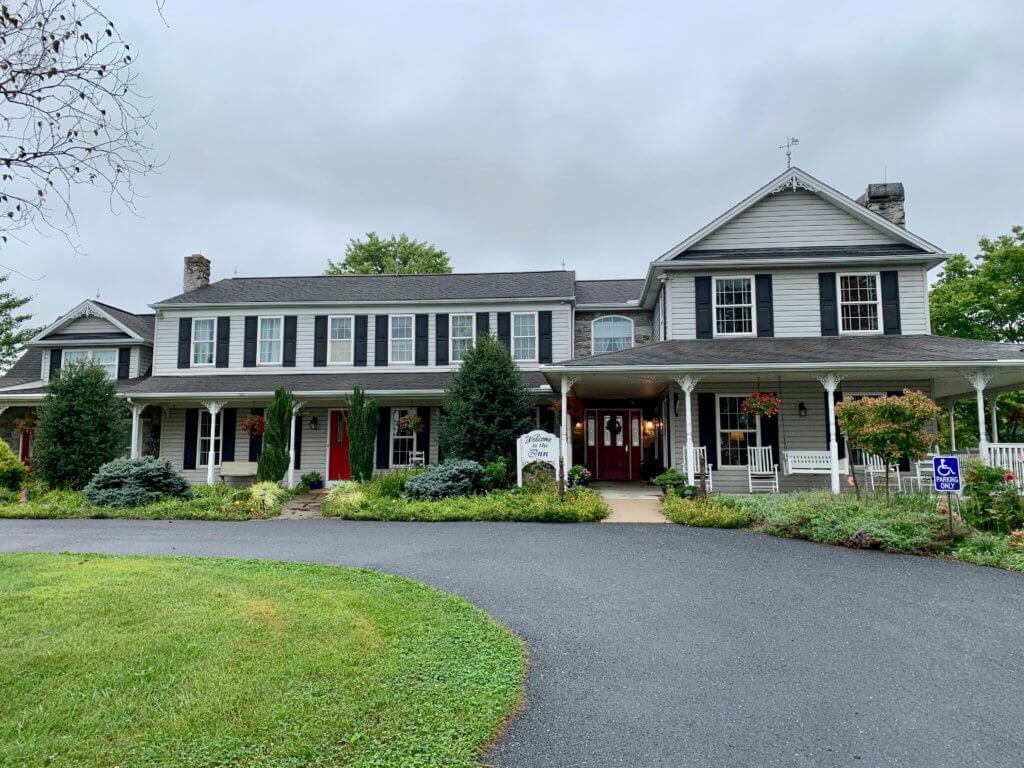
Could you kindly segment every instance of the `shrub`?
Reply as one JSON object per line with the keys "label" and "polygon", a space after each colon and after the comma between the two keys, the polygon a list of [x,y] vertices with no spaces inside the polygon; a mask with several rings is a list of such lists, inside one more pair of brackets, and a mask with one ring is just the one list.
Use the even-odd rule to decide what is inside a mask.
{"label": "shrub", "polygon": [[262,448],[258,461],[258,476],[261,481],[279,483],[287,472],[290,464],[289,445],[290,430],[294,419],[294,397],[291,392],[283,388],[275,389],[274,399],[266,415],[266,426],[264,431]]}
{"label": "shrub", "polygon": [[1007,539],[1007,543],[1010,549],[1016,552],[1024,552],[1024,529],[1018,529],[1008,534]]}
{"label": "shrub", "polygon": [[555,490],[557,486],[555,476],[555,471],[551,464],[544,462],[533,462],[524,466],[522,472],[523,487],[528,489],[541,490]]}
{"label": "shrub", "polygon": [[719,496],[712,496],[702,499],[696,498],[688,499],[670,490],[662,500],[662,508],[666,516],[675,523],[698,527],[725,528],[744,528],[750,523],[750,515],[747,510],[731,499]]}
{"label": "shrub", "polygon": [[475,461],[465,460],[451,460],[443,463],[429,466],[425,471],[409,479],[405,484],[404,492],[407,497],[413,499],[437,499],[471,494],[483,489],[485,485],[485,474],[482,466]]}
{"label": "shrub", "polygon": [[28,474],[28,470],[11,448],[6,441],[0,440],[0,488],[17,492]]}
{"label": "shrub", "polygon": [[1020,572],[1024,572],[1024,552],[1015,549],[1009,537],[988,533],[978,533],[960,542],[952,549],[952,554],[955,558],[978,565],[1001,568]]}
{"label": "shrub", "polygon": [[253,505],[253,511],[263,517],[274,515],[278,513],[288,493],[276,483],[270,482],[261,482],[253,484],[248,490],[249,498]]}
{"label": "shrub", "polygon": [[184,477],[174,470],[167,459],[145,457],[132,460],[121,458],[109,462],[100,467],[85,489],[86,498],[94,505],[108,507],[135,507],[150,504],[163,498],[188,498],[192,493]]}
{"label": "shrub", "polygon": [[510,470],[508,460],[504,457],[499,457],[491,461],[484,466],[485,480],[488,489],[499,489],[508,487],[510,483]]}
{"label": "shrub", "polygon": [[687,498],[695,498],[699,493],[699,486],[689,485],[687,476],[673,467],[666,470],[653,479],[655,483],[667,491],[674,491],[678,495]]}
{"label": "shrub", "polygon": [[367,484],[371,493],[384,498],[398,499],[404,496],[407,482],[414,477],[422,474],[426,471],[426,467],[397,469],[379,473],[373,476]]}
{"label": "shrub", "polygon": [[373,399],[366,399],[364,390],[360,387],[354,387],[352,396],[349,401],[347,428],[348,432],[350,466],[353,479],[360,481],[367,481],[372,477],[374,468],[374,454],[376,433],[380,417],[378,403]]}
{"label": "shrub", "polygon": [[1004,533],[1024,527],[1024,500],[1013,483],[1007,480],[1008,473],[1004,468],[988,466],[979,462],[968,462],[965,474],[965,502],[962,511],[965,521],[974,528],[987,532]]}

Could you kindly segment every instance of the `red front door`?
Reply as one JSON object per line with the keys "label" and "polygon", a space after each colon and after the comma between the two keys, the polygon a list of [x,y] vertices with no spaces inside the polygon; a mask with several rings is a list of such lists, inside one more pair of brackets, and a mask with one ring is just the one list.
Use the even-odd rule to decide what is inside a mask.
{"label": "red front door", "polygon": [[351,478],[351,472],[348,452],[347,413],[334,409],[330,414],[328,473],[328,481],[346,480]]}
{"label": "red front door", "polygon": [[598,478],[604,480],[630,480],[629,430],[628,423],[628,411],[608,411],[602,410],[597,413],[597,430],[598,444],[597,448]]}

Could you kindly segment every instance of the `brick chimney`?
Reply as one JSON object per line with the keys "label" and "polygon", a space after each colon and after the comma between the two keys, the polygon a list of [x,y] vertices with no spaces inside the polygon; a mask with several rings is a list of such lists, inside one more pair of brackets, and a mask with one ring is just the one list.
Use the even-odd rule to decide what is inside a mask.
{"label": "brick chimney", "polygon": [[210,281],[210,276],[211,262],[204,256],[200,253],[188,256],[184,258],[183,292],[189,292],[209,285]]}
{"label": "brick chimney", "polygon": [[906,218],[905,213],[905,196],[903,184],[899,182],[877,183],[869,184],[865,192],[858,198],[856,202],[879,214],[893,223],[901,227],[905,227]]}

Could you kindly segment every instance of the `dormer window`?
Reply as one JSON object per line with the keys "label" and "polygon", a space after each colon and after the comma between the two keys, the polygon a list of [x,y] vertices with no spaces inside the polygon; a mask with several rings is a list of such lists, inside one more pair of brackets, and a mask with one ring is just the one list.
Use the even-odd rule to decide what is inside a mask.
{"label": "dormer window", "polygon": [[840,331],[845,334],[868,333],[876,333],[880,331],[881,299],[878,283],[879,279],[878,273],[839,274]]}
{"label": "dormer window", "polygon": [[596,355],[631,348],[633,344],[633,323],[631,319],[623,316],[604,316],[594,320],[592,324],[592,354]]}
{"label": "dormer window", "polygon": [[753,278],[748,276],[715,278],[713,294],[715,327],[715,336],[749,336],[755,334]]}
{"label": "dormer window", "polygon": [[90,361],[102,367],[109,379],[117,379],[118,351],[115,347],[114,349],[67,349],[63,350],[62,367],[77,362]]}
{"label": "dormer window", "polygon": [[193,322],[192,328],[193,332],[192,341],[192,366],[198,366],[213,365],[214,361],[216,326],[216,318],[196,318]]}

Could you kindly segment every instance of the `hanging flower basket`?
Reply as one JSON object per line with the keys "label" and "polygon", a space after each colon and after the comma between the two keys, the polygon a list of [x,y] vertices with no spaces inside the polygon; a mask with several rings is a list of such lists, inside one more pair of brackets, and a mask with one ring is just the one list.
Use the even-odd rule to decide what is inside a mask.
{"label": "hanging flower basket", "polygon": [[251,414],[243,417],[240,422],[240,430],[250,435],[250,437],[260,436],[264,433],[266,426],[266,421],[264,416],[255,414]]}
{"label": "hanging flower basket", "polygon": [[[573,395],[568,395],[566,402],[566,407],[570,422],[577,421],[582,421],[585,415],[585,407],[582,401]],[[560,400],[556,400],[549,405],[549,409],[554,415],[556,423],[560,423],[561,413],[561,404]]]}
{"label": "hanging flower basket", "polygon": [[773,416],[777,414],[781,406],[781,401],[779,397],[773,393],[763,392],[755,392],[746,397],[741,405],[741,412],[746,415],[751,416]]}
{"label": "hanging flower basket", "polygon": [[411,413],[399,417],[398,425],[401,430],[413,433],[419,433],[423,431],[424,425],[422,418],[417,413]]}
{"label": "hanging flower basket", "polygon": [[14,428],[21,434],[26,434],[30,435],[34,434],[38,425],[37,418],[35,413],[30,413],[23,417],[14,420]]}

